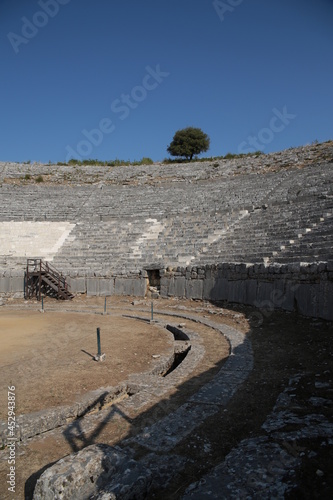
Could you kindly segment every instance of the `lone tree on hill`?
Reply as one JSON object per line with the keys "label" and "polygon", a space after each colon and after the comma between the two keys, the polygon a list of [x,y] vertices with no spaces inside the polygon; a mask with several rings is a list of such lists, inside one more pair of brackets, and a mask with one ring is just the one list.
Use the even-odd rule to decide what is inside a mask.
{"label": "lone tree on hill", "polygon": [[193,155],[197,155],[208,150],[210,145],[210,138],[200,128],[189,127],[177,131],[174,136],[172,141],[166,150],[173,156],[185,157],[186,159],[192,161]]}

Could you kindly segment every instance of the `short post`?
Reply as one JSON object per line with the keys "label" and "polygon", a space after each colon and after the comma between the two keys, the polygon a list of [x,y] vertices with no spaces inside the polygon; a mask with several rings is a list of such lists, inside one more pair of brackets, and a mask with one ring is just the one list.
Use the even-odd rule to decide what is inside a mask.
{"label": "short post", "polygon": [[102,354],[101,351],[101,344],[100,333],[100,329],[98,326],[97,331],[97,349],[98,351],[95,357],[94,358],[95,361],[104,361],[105,359],[105,353]]}
{"label": "short post", "polygon": [[106,298],[105,296],[104,307],[104,314],[106,314]]}
{"label": "short post", "polygon": [[44,310],[44,300],[43,302],[44,297],[42,295],[41,300],[42,304],[41,313],[42,313],[46,312]]}
{"label": "short post", "polygon": [[154,316],[153,303],[153,299],[151,302],[151,322],[155,321],[154,320]]}
{"label": "short post", "polygon": [[100,356],[101,354],[101,350],[100,333],[100,328],[97,328],[97,346],[98,350],[97,355]]}

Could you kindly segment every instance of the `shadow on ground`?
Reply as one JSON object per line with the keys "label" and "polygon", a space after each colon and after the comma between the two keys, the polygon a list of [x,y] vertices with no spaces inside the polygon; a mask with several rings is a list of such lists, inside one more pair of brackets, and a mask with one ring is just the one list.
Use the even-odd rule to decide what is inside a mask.
{"label": "shadow on ground", "polygon": [[[305,385],[298,387],[297,399],[303,403],[303,411],[314,412],[310,402],[316,382],[322,384],[321,398],[332,400],[332,341],[333,325],[324,321],[306,319],[292,314],[275,312],[264,318],[261,326],[253,325],[248,335],[252,343],[254,359],[254,367],[251,373],[232,398],[226,407],[220,407],[219,411],[208,417],[172,449],[172,454],[182,458],[183,467],[168,470],[161,485],[158,480],[154,482],[147,498],[164,500],[181,498],[187,487],[224,460],[227,455],[245,439],[265,435],[262,426],[273,409],[278,397],[287,386],[290,379],[298,375],[304,378]],[[287,498],[322,499],[330,498],[333,490],[333,442],[332,438],[327,440],[317,439],[300,440],[293,443],[292,452],[300,458],[302,464],[297,471],[295,484],[289,489]],[[193,394],[216,375],[223,365],[223,361],[211,369],[180,385],[174,395],[163,400],[131,421],[130,432],[121,440],[111,445],[128,446],[128,439],[132,438],[181,406]],[[70,424],[64,433],[75,452],[92,443],[99,443],[99,435],[100,431],[119,409],[115,404],[101,425],[101,429],[97,429],[89,436],[80,431],[80,421]],[[26,499],[31,499],[37,479],[48,466],[30,476],[26,483]],[[131,442],[135,460],[143,460],[151,452],[136,442]],[[232,306],[233,311],[251,318],[253,308],[242,306]],[[332,421],[329,411],[323,410]],[[286,442],[285,447],[290,449],[290,444]],[[157,453],[163,456],[163,449]]]}

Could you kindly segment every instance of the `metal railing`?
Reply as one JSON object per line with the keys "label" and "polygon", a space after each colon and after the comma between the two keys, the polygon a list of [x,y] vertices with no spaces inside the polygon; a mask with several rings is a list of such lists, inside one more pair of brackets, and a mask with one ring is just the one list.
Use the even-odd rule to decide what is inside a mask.
{"label": "metal railing", "polygon": [[57,293],[58,297],[70,294],[66,280],[66,278],[53,266],[49,263],[39,258],[34,259],[27,259],[26,278],[25,288],[26,294],[26,298],[30,298],[36,294],[37,299],[41,301],[41,296],[42,282],[44,277],[49,279],[57,288],[58,292]]}

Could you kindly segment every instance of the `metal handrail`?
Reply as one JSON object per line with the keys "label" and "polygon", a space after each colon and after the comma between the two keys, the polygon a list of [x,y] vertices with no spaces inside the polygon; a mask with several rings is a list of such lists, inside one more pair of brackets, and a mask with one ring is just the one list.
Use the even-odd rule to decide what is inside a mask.
{"label": "metal handrail", "polygon": [[47,262],[45,262],[41,259],[27,259],[27,273],[31,272],[30,268],[32,267],[34,268],[34,272],[45,272],[49,274],[55,279],[56,279],[60,282],[65,289],[66,287],[66,280],[62,273],[58,271],[55,267],[51,265]]}
{"label": "metal handrail", "polygon": [[[69,292],[68,285],[64,276],[55,267],[39,258],[31,258],[27,260],[27,279],[31,272],[38,274],[39,278],[39,298],[40,300],[41,281],[42,275],[46,274],[47,275],[54,280],[57,281],[58,289],[58,297],[62,288],[65,292]],[[28,280],[27,282],[27,291],[28,289]]]}
{"label": "metal handrail", "polygon": [[65,287],[66,289],[66,280],[64,276],[54,267],[52,266],[47,262],[44,263],[41,259],[41,271],[43,270],[53,277],[53,278],[58,280],[59,284],[61,283],[64,289]]}

